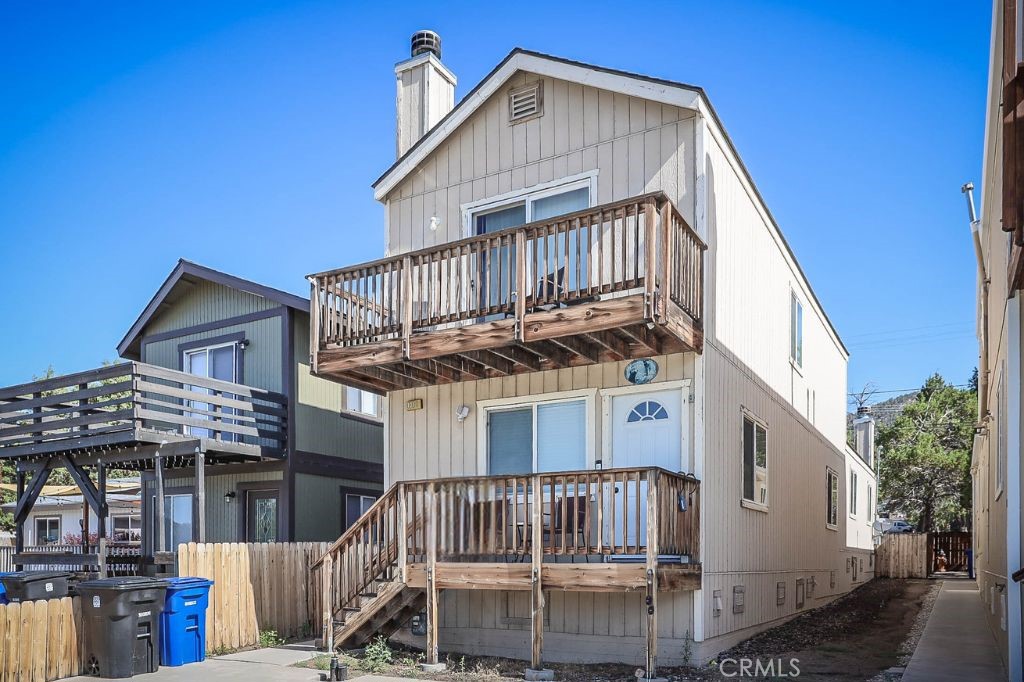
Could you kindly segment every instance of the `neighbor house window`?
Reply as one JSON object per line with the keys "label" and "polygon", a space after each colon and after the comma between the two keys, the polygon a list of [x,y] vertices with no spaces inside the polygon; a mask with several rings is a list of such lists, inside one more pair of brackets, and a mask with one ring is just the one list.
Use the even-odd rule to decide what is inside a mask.
{"label": "neighbor house window", "polygon": [[349,528],[364,514],[369,510],[376,500],[373,496],[357,494],[345,494],[345,529]]}
{"label": "neighbor house window", "polygon": [[[175,552],[179,544],[191,542],[193,537],[192,494],[166,494],[165,498],[164,511],[164,528],[165,550]],[[153,505],[153,519],[154,539],[156,536],[156,501],[154,495],[151,500]]]}
{"label": "neighbor house window", "polygon": [[850,515],[855,515],[857,512],[857,473],[851,470],[850,475],[850,506],[849,511]]}
{"label": "neighbor house window", "polygon": [[828,527],[836,528],[838,524],[839,490],[839,479],[838,474],[833,470],[827,467],[826,474],[826,487],[827,513],[826,522]]}
{"label": "neighbor house window", "polygon": [[488,409],[486,442],[488,474],[493,475],[576,470],[585,469],[587,461],[587,401],[583,399],[569,399],[506,407]]}
{"label": "neighbor house window", "polygon": [[743,420],[742,445],[743,467],[743,499],[754,504],[764,506],[768,505],[767,433],[767,429],[765,425],[744,413]]}
{"label": "neighbor house window", "polygon": [[791,360],[798,366],[802,367],[803,351],[803,306],[794,291],[791,295]]}
{"label": "neighbor house window", "polygon": [[873,522],[874,518],[873,501],[873,490],[872,486],[868,485],[867,488],[867,494],[866,498],[867,508],[867,516],[869,522]]}
{"label": "neighbor house window", "polygon": [[59,517],[39,517],[35,519],[36,544],[40,545],[55,544],[60,543],[61,522]]}
{"label": "neighbor house window", "polygon": [[351,387],[346,387],[344,396],[345,404],[345,409],[350,412],[373,417],[379,417],[381,413],[380,410],[380,396],[371,392]]}
{"label": "neighbor house window", "polygon": [[112,540],[116,542],[138,542],[141,540],[142,524],[141,516],[137,514],[119,515],[111,517],[111,532]]}

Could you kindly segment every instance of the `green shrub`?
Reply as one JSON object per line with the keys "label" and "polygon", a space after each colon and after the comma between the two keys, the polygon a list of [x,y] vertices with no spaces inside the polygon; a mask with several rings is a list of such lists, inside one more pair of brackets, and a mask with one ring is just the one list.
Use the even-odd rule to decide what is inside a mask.
{"label": "green shrub", "polygon": [[378,636],[374,641],[367,645],[364,651],[363,663],[362,667],[369,672],[382,672],[392,661],[393,657],[393,653],[384,637]]}
{"label": "green shrub", "polygon": [[261,630],[259,637],[259,646],[262,648],[267,648],[281,645],[285,643],[285,640],[279,636],[276,630]]}

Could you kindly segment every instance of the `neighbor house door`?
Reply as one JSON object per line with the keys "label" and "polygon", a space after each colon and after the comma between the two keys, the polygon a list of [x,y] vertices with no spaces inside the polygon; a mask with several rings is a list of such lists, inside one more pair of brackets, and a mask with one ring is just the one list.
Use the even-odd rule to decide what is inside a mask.
{"label": "neighbor house door", "polygon": [[246,494],[246,541],[253,543],[278,542],[278,501],[279,495],[277,490],[249,490]]}
{"label": "neighbor house door", "polygon": [[[631,389],[627,392],[615,392],[605,396],[605,418],[610,424],[604,433],[611,452],[605,452],[604,468],[660,467],[673,472],[683,471],[684,430],[688,420],[689,403],[684,401],[683,392],[678,386],[670,389],[652,390]],[[610,514],[604,514],[606,535],[621,543],[625,534],[626,546],[642,544],[646,536],[646,503],[648,484],[644,481],[639,484],[621,486],[610,495],[616,506],[615,518],[621,521],[612,530]],[[639,507],[640,523],[637,527],[635,510]]]}

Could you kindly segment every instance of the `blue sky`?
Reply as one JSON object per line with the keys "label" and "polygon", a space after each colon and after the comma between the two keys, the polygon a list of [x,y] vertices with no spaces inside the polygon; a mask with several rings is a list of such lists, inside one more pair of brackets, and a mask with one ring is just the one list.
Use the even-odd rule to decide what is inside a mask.
{"label": "blue sky", "polygon": [[383,249],[382,212],[368,185],[394,160],[394,64],[407,54],[410,33],[426,26],[442,34],[445,63],[458,75],[460,98],[515,46],[704,86],[851,353],[850,390],[871,382],[880,390],[914,387],[936,370],[961,384],[975,365],[973,260],[960,184],[980,177],[991,4],[986,2],[712,2],[644,3],[427,3],[249,2],[100,3],[3,3],[0,7],[0,229],[0,386],[27,380],[51,364],[59,373],[86,369],[117,356],[114,347],[180,256],[305,296],[304,274],[380,257]]}

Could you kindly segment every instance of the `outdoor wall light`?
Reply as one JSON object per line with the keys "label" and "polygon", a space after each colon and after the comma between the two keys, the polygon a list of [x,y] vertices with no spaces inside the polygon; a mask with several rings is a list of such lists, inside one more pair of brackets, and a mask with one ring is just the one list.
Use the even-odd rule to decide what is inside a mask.
{"label": "outdoor wall light", "polygon": [[431,216],[429,223],[429,229],[432,231],[436,231],[441,223],[440,219],[435,216]]}
{"label": "outdoor wall light", "polygon": [[249,344],[249,340],[247,339],[243,339],[245,340],[240,341],[238,345],[241,350],[245,350],[248,346]]}
{"label": "outdoor wall light", "polygon": [[224,496],[224,501],[229,504],[235,500],[236,494],[234,491],[228,491]]}
{"label": "outdoor wall light", "polygon": [[464,422],[470,413],[470,409],[468,405],[463,404],[456,408],[455,415],[459,422]]}

